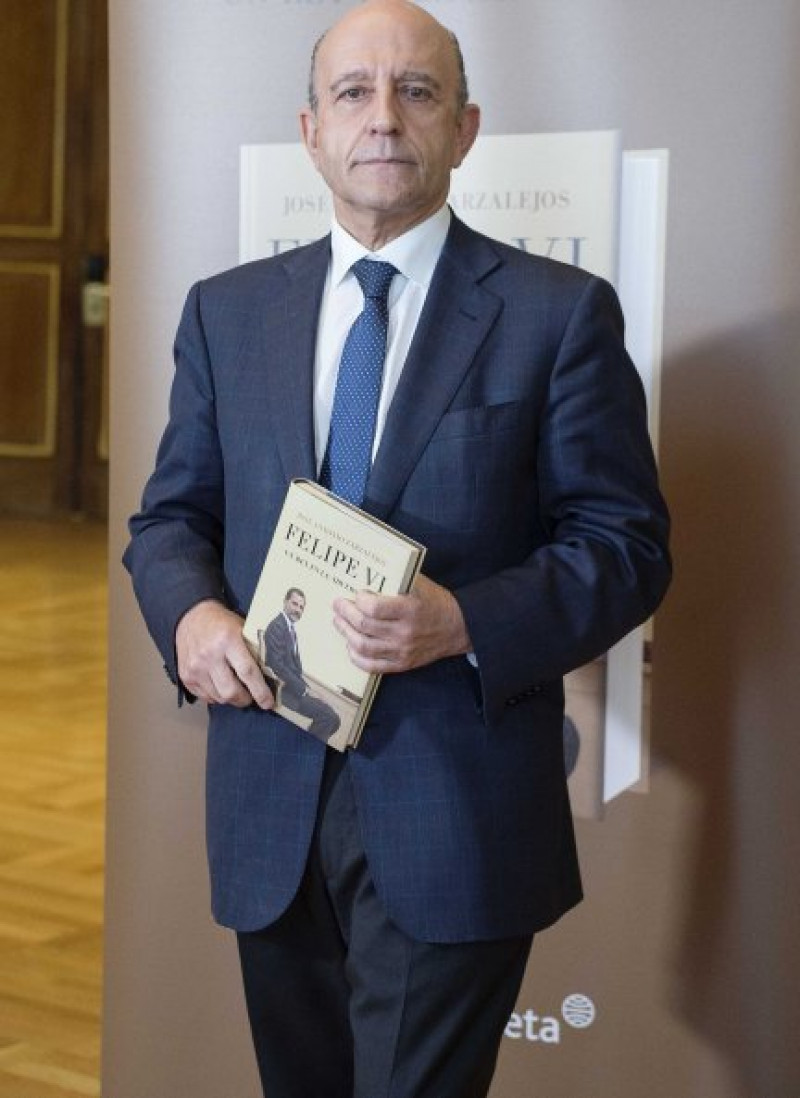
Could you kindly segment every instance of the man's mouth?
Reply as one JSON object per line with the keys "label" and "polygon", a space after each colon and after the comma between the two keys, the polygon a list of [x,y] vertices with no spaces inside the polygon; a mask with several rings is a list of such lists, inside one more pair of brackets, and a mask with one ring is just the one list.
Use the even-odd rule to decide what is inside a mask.
{"label": "man's mouth", "polygon": [[371,166],[392,165],[396,164],[403,165],[413,165],[413,159],[399,155],[374,155],[372,156],[364,156],[357,158],[354,162],[354,166]]}

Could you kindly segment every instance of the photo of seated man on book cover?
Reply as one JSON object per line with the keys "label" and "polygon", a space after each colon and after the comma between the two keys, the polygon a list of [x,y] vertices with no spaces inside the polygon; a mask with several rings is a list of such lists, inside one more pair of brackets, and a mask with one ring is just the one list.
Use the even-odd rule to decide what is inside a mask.
{"label": "photo of seated man on book cover", "polygon": [[331,706],[312,694],[304,676],[295,626],[305,612],[306,600],[305,592],[293,586],[286,592],[282,609],[269,624],[263,634],[263,663],[275,677],[279,691],[279,708],[287,708],[311,720],[307,730],[325,743],[339,728],[340,718]]}

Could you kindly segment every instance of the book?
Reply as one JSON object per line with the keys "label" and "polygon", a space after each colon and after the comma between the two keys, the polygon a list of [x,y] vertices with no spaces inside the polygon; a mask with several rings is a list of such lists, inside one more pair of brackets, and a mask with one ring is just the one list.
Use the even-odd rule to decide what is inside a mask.
{"label": "book", "polygon": [[333,601],[340,596],[351,597],[363,589],[389,595],[408,593],[424,561],[424,546],[309,480],[297,478],[290,483],[243,628],[244,637],[276,698],[275,712],[340,752],[357,746],[381,677],[357,668],[350,660],[345,641],[333,625]]}

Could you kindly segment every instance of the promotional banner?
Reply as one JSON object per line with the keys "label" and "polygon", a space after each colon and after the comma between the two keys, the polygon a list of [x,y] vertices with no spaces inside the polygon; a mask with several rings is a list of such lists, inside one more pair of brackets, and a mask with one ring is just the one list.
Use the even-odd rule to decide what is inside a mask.
{"label": "promotional banner", "polygon": [[[578,266],[619,285],[618,272],[624,271],[623,300],[628,326],[629,349],[641,359],[654,437],[657,431],[665,246],[666,152],[623,154],[616,131],[523,135],[481,135],[463,165],[454,172],[448,203],[474,229],[523,250]],[[579,817],[600,819],[605,802],[632,786],[647,788],[648,683],[651,672],[651,643],[645,643],[645,628],[638,628],[601,659],[566,676],[565,754],[573,813]],[[331,195],[301,144],[244,146],[241,157],[239,257],[244,262],[277,255],[320,238],[329,231],[332,213]]]}
{"label": "promotional banner", "polygon": [[[457,215],[474,229],[524,250],[579,266],[611,281],[616,280],[621,169],[619,133],[607,131],[590,133],[518,135],[481,135],[463,164],[453,172],[449,203]],[[329,230],[332,213],[330,193],[301,144],[245,146],[241,159],[240,261],[273,255],[318,238]]]}
{"label": "promotional banner", "polygon": [[[772,707],[782,695],[775,677],[797,649],[747,573],[757,559],[785,609],[797,576],[778,553],[796,543],[780,484],[794,461],[795,433],[782,432],[798,339],[785,326],[797,314],[795,261],[790,259],[794,167],[785,134],[797,133],[796,6],[789,0],[720,15],[719,5],[537,0],[429,0],[424,5],[460,36],[474,100],[482,105],[484,141],[473,152],[476,167],[497,136],[619,131],[622,149],[670,148],[670,275],[673,396],[660,436],[660,453],[704,538],[676,524],[684,571],[665,648],[659,618],[654,666],[664,685],[653,701],[662,741],[652,756],[638,735],[619,772],[609,764],[609,711],[604,721],[602,819],[579,819],[577,831],[587,900],[537,939],[520,996],[507,1027],[492,1098],[791,1098],[790,1060],[773,1052],[775,1034],[791,1035],[797,1015],[795,987],[776,957],[792,940],[786,921],[787,873],[778,873],[777,848],[793,841],[785,793],[797,765],[775,761],[796,738]],[[336,0],[111,0],[111,280],[113,284],[111,428],[111,559],[118,562],[165,421],[174,331],[191,284],[239,261],[241,148],[296,144],[313,42],[352,3]],[[111,614],[104,1092],[111,1098],[256,1098],[259,1092],[232,937],[210,921],[203,816],[206,715],[200,706],[178,707],[119,565],[113,565],[110,593]],[[454,180],[453,201],[462,216],[531,213],[521,239],[536,238],[539,214],[558,214],[564,183],[521,183],[510,165],[508,180],[490,187]],[[666,154],[644,152],[622,184],[638,211],[627,256],[664,242]],[[630,317],[628,344],[643,375],[660,359],[661,267],[644,285],[628,263],[623,238],[616,273],[624,303],[639,289],[645,301]],[[591,264],[578,230],[551,229],[553,255]],[[647,701],[647,675],[622,704],[622,727]],[[599,675],[580,685],[590,713],[602,685]],[[741,409],[746,408],[748,457],[759,457],[755,476],[742,455]],[[648,796],[617,795],[650,771]],[[294,196],[298,205],[320,201],[317,183]],[[725,586],[725,564],[735,568],[742,582]],[[770,530],[769,545],[749,543],[757,530]],[[651,430],[658,425],[658,393],[651,401]],[[608,672],[608,696],[622,697]],[[730,397],[739,420],[725,420]]]}

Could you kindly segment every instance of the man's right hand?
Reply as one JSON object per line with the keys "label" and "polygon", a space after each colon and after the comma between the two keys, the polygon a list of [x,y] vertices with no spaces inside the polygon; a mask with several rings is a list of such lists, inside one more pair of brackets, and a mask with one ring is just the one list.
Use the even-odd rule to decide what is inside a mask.
{"label": "man's right hand", "polygon": [[201,700],[209,704],[226,704],[241,708],[254,704],[265,710],[273,708],[274,698],[257,663],[243,639],[242,631],[243,619],[215,600],[204,600],[193,607],[179,620],[175,637],[179,677],[185,688]]}

